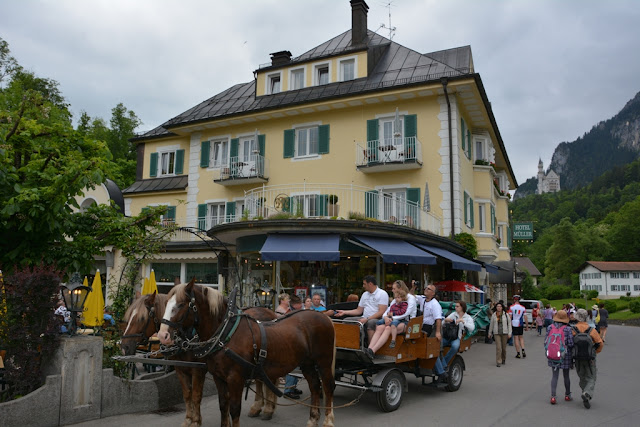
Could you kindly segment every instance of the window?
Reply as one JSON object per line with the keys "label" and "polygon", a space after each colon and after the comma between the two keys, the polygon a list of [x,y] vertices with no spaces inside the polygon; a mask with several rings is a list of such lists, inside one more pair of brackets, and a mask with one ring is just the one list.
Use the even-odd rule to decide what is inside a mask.
{"label": "window", "polygon": [[479,222],[479,231],[485,231],[485,205],[483,204],[479,204],[478,206],[478,210],[479,216],[478,214]]}
{"label": "window", "polygon": [[208,285],[217,284],[218,282],[217,263],[186,263],[186,277],[190,279],[195,277],[195,282],[199,284]]}
{"label": "window", "polygon": [[503,228],[502,226],[498,226],[498,236],[497,236],[499,240],[500,245],[502,246],[503,241],[504,243],[503,236]]}
{"label": "window", "polygon": [[395,118],[379,119],[379,124],[380,128],[379,130],[381,145],[386,146],[403,146],[404,142],[403,138],[404,136],[404,117],[399,116],[397,121]]}
{"label": "window", "polygon": [[150,266],[154,271],[157,282],[162,283],[169,283],[173,285],[175,277],[181,278],[181,263],[154,263]]}
{"label": "window", "polygon": [[630,291],[630,285],[611,285],[611,290],[614,291]]}
{"label": "window", "polygon": [[476,139],[475,142],[475,160],[488,160],[485,158],[484,147],[484,140],[482,139]]}
{"label": "window", "polygon": [[296,129],[296,156],[300,157],[316,155],[318,154],[318,142],[319,138],[318,127],[315,127]]}
{"label": "window", "polygon": [[597,273],[583,273],[582,276],[583,279],[600,279],[601,277],[601,273],[599,272]]}
{"label": "window", "polygon": [[385,189],[382,195],[382,207],[383,209],[381,219],[385,221],[389,221],[395,223],[400,223],[406,220],[407,214],[407,204],[406,189],[399,189],[395,190]]}
{"label": "window", "polygon": [[620,272],[613,272],[609,274],[611,278],[623,279],[627,279],[629,278],[629,274],[627,271],[626,273]]}
{"label": "window", "polygon": [[270,78],[269,85],[269,93],[271,94],[275,94],[280,92],[280,77],[279,75],[277,76],[271,76]]}
{"label": "window", "polygon": [[225,215],[225,203],[216,203],[214,204],[210,204],[208,208],[208,229],[216,225],[224,223]]}
{"label": "window", "polygon": [[318,194],[303,194],[301,195],[295,195],[291,197],[291,204],[292,202],[291,212],[295,215],[301,215],[305,217],[313,217],[320,216],[318,198]]}
{"label": "window", "polygon": [[330,63],[321,63],[323,64],[318,64],[313,67],[314,72],[313,81],[314,85],[325,85],[330,83],[330,79],[331,69]]}
{"label": "window", "polygon": [[175,160],[176,154],[175,150],[170,152],[166,152],[160,153],[161,165],[160,176],[169,175],[175,175]]}
{"label": "window", "polygon": [[640,278],[640,273],[636,272],[633,273],[633,278],[636,279]]}
{"label": "window", "polygon": [[634,291],[640,291],[640,285],[634,285]]}
{"label": "window", "polygon": [[348,60],[344,60],[340,62],[340,71],[341,81],[347,81],[355,79],[355,59],[350,59]]}
{"label": "window", "polygon": [[304,78],[304,69],[295,69],[297,70],[292,70],[290,76],[289,89],[292,90],[300,89],[304,88],[305,79]]}
{"label": "window", "polygon": [[227,139],[224,140],[213,141],[213,148],[212,153],[211,164],[213,164],[213,167],[222,167],[228,165],[228,158],[229,144]]}

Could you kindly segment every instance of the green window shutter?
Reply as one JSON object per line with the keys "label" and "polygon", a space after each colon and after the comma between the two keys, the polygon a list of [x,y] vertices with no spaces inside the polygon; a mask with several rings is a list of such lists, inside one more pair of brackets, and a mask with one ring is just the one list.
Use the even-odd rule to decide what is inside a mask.
{"label": "green window shutter", "polygon": [[166,219],[170,221],[175,221],[176,217],[176,206],[168,206],[167,209],[166,215]]}
{"label": "green window shutter", "polygon": [[367,141],[374,141],[378,140],[378,134],[379,126],[378,121],[377,119],[373,119],[371,120],[367,120]]}
{"label": "green window shutter", "polygon": [[324,194],[319,194],[317,195],[316,196],[316,205],[317,215],[320,216],[327,216],[328,214],[328,195]]}
{"label": "green window shutter", "polygon": [[150,154],[150,177],[156,177],[157,175],[158,157],[158,153],[156,152]]}
{"label": "green window shutter", "polygon": [[405,159],[411,159],[415,158],[415,147],[417,136],[417,115],[404,115],[404,153]]}
{"label": "green window shutter", "polygon": [[181,149],[176,151],[176,161],[174,173],[177,175],[179,175],[183,174],[184,166],[184,160],[185,150]]}
{"label": "green window shutter", "polygon": [[464,215],[464,220],[465,226],[468,222],[468,208],[467,210],[468,204],[468,198],[469,198],[466,192],[464,194],[464,205],[463,209]]}
{"label": "green window shutter", "polygon": [[471,140],[471,134],[470,130],[467,130],[467,155],[468,159],[472,160],[472,148],[473,148]]}
{"label": "green window shutter", "polygon": [[293,158],[295,155],[295,129],[285,129],[284,132],[284,143],[283,158]]}
{"label": "green window shutter", "polygon": [[258,135],[258,140],[259,154],[264,157],[265,155],[265,147],[266,139],[265,135],[261,134],[263,135]]}
{"label": "green window shutter", "polygon": [[319,138],[318,153],[321,154],[329,154],[329,148],[330,132],[329,125],[320,125],[318,128],[318,140]]}
{"label": "green window shutter", "polygon": [[420,206],[420,188],[407,188],[406,193],[406,198],[408,202],[411,202],[409,209],[409,216],[413,222],[407,225],[413,225],[418,226],[418,214]]}
{"label": "green window shutter", "polygon": [[201,144],[200,163],[200,167],[205,168],[209,167],[210,147],[210,141],[202,141]]}
{"label": "green window shutter", "polygon": [[462,150],[465,151],[466,151],[466,146],[465,142],[466,134],[466,125],[464,119],[461,118],[461,128],[462,146]]}
{"label": "green window shutter", "polygon": [[238,160],[239,146],[239,138],[235,138],[230,140],[230,166],[231,164],[230,173],[230,177],[234,177],[238,175],[238,166],[239,158]]}
{"label": "green window shutter", "polygon": [[236,203],[234,202],[227,202],[226,205],[226,222],[234,222],[235,220]]}
{"label": "green window shutter", "polygon": [[473,199],[469,197],[471,209],[470,210],[471,216],[470,221],[471,219],[471,228],[474,228],[475,224],[474,217],[474,203]]}
{"label": "green window shutter", "polygon": [[491,216],[491,233],[494,234],[495,234],[496,230],[495,229],[495,210],[494,206],[490,206]]}
{"label": "green window shutter", "polygon": [[206,228],[207,205],[208,204],[198,204],[197,211],[198,216],[197,221],[197,227],[201,230],[205,230]]}
{"label": "green window shutter", "polygon": [[365,192],[365,216],[369,218],[377,218],[378,214],[378,191],[374,190]]}
{"label": "green window shutter", "polygon": [[512,246],[512,239],[511,228],[509,227],[507,227],[507,239],[508,247],[511,248]]}

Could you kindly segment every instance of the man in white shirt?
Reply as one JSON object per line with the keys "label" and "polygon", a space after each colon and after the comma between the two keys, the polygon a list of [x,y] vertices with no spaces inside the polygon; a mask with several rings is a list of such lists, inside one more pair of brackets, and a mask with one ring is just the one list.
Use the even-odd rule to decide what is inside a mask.
{"label": "man in white shirt", "polygon": [[357,308],[350,310],[337,310],[336,317],[355,316],[354,319],[365,325],[369,341],[375,332],[377,320],[381,319],[389,304],[389,295],[383,290],[378,287],[376,281],[375,277],[371,275],[366,275],[363,280],[363,287],[365,291],[361,297]]}
{"label": "man in white shirt", "polygon": [[511,316],[514,341],[517,353],[516,358],[520,358],[520,350],[522,350],[522,358],[526,357],[524,346],[524,342],[523,329],[528,329],[527,321],[524,319],[526,308],[520,304],[520,295],[514,295],[513,298],[514,302],[507,313]]}
{"label": "man in white shirt", "polygon": [[[441,304],[435,299],[436,287],[432,284],[428,284],[424,290],[424,296],[420,295],[416,296],[417,304],[421,309],[423,314],[423,320],[422,331],[426,333],[429,337],[435,336],[441,344],[442,343],[441,326],[443,318]],[[445,369],[445,368],[438,357],[434,370],[438,376],[438,382],[448,382],[448,374]]]}

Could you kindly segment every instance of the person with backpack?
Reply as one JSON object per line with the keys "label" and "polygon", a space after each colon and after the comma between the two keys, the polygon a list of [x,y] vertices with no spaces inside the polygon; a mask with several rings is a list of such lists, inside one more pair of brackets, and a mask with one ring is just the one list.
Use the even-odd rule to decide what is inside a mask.
{"label": "person with backpack", "polygon": [[573,357],[575,364],[577,373],[580,379],[579,385],[582,391],[581,395],[585,408],[589,409],[591,405],[590,401],[593,397],[597,374],[596,361],[596,354],[602,351],[604,343],[597,331],[587,323],[588,313],[585,309],[578,309],[575,315],[578,323],[572,327],[574,345],[573,348]]}
{"label": "person with backpack", "polygon": [[544,343],[546,356],[548,361],[548,366],[552,368],[551,393],[550,403],[553,405],[557,404],[556,392],[560,369],[562,368],[565,388],[565,401],[571,401],[570,378],[569,373],[572,366],[573,356],[572,357],[573,336],[566,310],[559,310],[553,318],[553,323],[547,328],[547,332]]}

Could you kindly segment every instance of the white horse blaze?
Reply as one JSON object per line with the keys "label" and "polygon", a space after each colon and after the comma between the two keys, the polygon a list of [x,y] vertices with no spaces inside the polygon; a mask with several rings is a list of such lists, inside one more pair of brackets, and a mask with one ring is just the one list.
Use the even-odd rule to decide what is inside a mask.
{"label": "white horse blaze", "polygon": [[137,313],[137,308],[133,310],[133,311],[131,314],[130,319],[123,335],[127,335],[127,333],[133,321],[136,317]]}
{"label": "white horse blaze", "polygon": [[[175,295],[168,300],[165,311],[163,317],[164,320],[170,321],[172,312],[176,305],[176,299]],[[159,332],[163,332],[168,334],[168,332],[169,326],[163,323],[162,322]]]}

